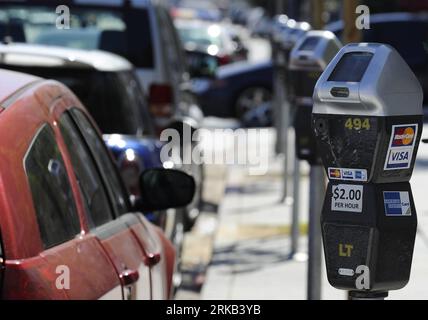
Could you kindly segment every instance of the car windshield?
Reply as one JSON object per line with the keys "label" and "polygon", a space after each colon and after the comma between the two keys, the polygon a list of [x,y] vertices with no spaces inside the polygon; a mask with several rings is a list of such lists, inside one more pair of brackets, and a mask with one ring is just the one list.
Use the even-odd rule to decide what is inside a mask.
{"label": "car windshield", "polygon": [[[130,60],[136,66],[142,68],[153,68],[154,62],[150,25],[147,10],[139,8],[126,9],[111,7],[97,7],[69,5],[70,12],[69,29],[65,29],[66,25],[62,15],[56,13],[56,5],[34,5],[25,3],[25,5],[15,5],[0,3],[0,40],[5,41],[22,42],[47,45],[63,46],[72,48],[89,50],[98,49],[109,51],[123,56]],[[128,41],[128,39],[140,39],[140,41]]]}
{"label": "car windshield", "polygon": [[[82,69],[60,68],[26,67],[14,67],[13,70],[32,74],[49,79],[54,79],[63,83],[71,89],[86,107],[98,125],[102,132],[106,134],[145,135],[151,135],[153,131],[144,99],[143,94],[140,89],[137,81],[131,72],[104,72]],[[10,69],[10,66],[4,66],[0,65],[0,67]]]}

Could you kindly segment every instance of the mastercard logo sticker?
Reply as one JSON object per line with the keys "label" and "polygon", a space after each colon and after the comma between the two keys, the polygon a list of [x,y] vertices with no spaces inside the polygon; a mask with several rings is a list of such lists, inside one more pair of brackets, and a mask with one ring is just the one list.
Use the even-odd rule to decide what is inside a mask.
{"label": "mastercard logo sticker", "polygon": [[416,125],[412,125],[414,126],[398,126],[394,128],[393,138],[392,140],[391,147],[393,147],[412,146],[415,140],[416,132],[417,128]]}
{"label": "mastercard logo sticker", "polygon": [[338,169],[330,169],[329,172],[329,176],[332,178],[337,178],[337,179],[341,178],[341,171]]}
{"label": "mastercard logo sticker", "polygon": [[384,170],[402,170],[409,169],[411,165],[414,153],[414,149],[418,132],[418,124],[410,124],[408,125],[394,125],[392,128],[391,138],[385,161]]}

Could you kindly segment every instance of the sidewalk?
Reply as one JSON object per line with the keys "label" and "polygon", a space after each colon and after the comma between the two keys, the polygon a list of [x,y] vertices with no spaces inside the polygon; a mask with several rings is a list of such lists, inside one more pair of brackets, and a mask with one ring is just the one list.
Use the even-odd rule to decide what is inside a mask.
{"label": "sidewalk", "polygon": [[[306,299],[307,263],[289,259],[290,245],[289,231],[291,212],[291,205],[279,203],[282,185],[281,159],[274,159],[273,150],[271,165],[267,176],[252,177],[244,167],[229,166],[226,193],[219,210],[219,221],[214,246],[214,254],[208,270],[205,283],[202,289],[202,299]],[[419,220],[419,231],[417,235],[412,273],[409,285],[402,290],[390,293],[389,299],[428,299],[428,223],[428,204],[425,200],[427,193],[425,186],[428,179],[428,146],[421,146],[417,165],[412,182]],[[301,230],[306,231],[308,211],[308,187],[307,166],[303,165],[301,187]],[[323,261],[322,288],[322,299],[346,299],[346,293],[333,288],[328,284]],[[302,252],[307,252],[307,236],[301,236],[299,247]]]}

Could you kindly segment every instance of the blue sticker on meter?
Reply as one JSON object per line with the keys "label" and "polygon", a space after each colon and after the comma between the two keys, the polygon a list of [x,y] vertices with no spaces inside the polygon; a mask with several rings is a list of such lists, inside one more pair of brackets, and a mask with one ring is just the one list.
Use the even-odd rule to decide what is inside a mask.
{"label": "blue sticker on meter", "polygon": [[412,161],[413,153],[417,135],[418,129],[418,124],[411,124],[409,125],[394,125],[392,128],[392,132],[388,149],[385,163],[384,170],[398,170],[409,169]]}
{"label": "blue sticker on meter", "polygon": [[383,192],[385,212],[386,216],[411,216],[411,210],[409,192],[391,191]]}

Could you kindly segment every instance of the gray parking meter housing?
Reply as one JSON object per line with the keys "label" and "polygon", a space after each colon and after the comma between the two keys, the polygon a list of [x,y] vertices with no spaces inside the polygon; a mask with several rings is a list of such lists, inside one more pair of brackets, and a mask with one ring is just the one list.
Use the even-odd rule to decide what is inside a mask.
{"label": "gray parking meter housing", "polygon": [[307,32],[296,44],[291,51],[289,61],[289,69],[292,76],[293,76],[294,86],[293,94],[297,97],[305,97],[312,98],[313,93],[316,82],[330,62],[342,47],[341,43],[333,33],[329,31],[317,31],[313,30]]}
{"label": "gray parking meter housing", "polygon": [[314,92],[314,114],[348,114],[383,117],[411,115],[423,115],[422,107],[423,93],[420,83],[410,68],[396,50],[386,44],[366,43],[350,44],[343,48],[327,67],[319,79]]}
{"label": "gray parking meter housing", "polygon": [[296,133],[296,151],[299,159],[308,161],[312,164],[318,164],[319,158],[316,149],[316,145],[311,124],[312,104],[312,97],[315,85],[322,72],[333,58],[339,51],[342,45],[335,35],[329,31],[308,31],[296,44],[290,53],[289,66],[290,87],[289,92],[290,99],[296,107],[294,122],[294,126]]}
{"label": "gray parking meter housing", "polygon": [[[348,44],[332,60],[317,82],[314,90],[312,124],[320,153],[329,180],[321,217],[322,232],[328,280],[334,287],[362,294],[383,292],[403,288],[409,280],[417,225],[416,210],[409,181],[411,177],[422,132],[423,111],[422,106],[423,96],[422,89],[416,77],[397,51],[388,45],[372,43]],[[362,271],[367,276],[364,286],[357,280]]]}
{"label": "gray parking meter housing", "polygon": [[330,62],[342,47],[341,43],[335,35],[335,34],[329,31],[312,30],[307,32],[305,36],[298,41],[291,52],[290,57],[289,68],[292,70],[302,70],[302,68],[309,70],[324,71]]}
{"label": "gray parking meter housing", "polygon": [[286,77],[285,86],[287,94],[287,100],[292,101],[293,96],[291,92],[293,91],[291,78],[288,67],[289,60],[291,51],[297,42],[308,32],[311,28],[310,24],[306,22],[297,22],[291,19],[287,21],[287,28],[284,29],[281,35],[281,40],[280,44],[281,48],[281,53],[286,69]]}
{"label": "gray parking meter housing", "polygon": [[[397,51],[388,45],[372,43],[363,43],[359,44],[349,44],[340,50],[317,81],[313,96],[313,125],[320,147],[323,151],[321,155],[329,178],[334,179],[328,168],[348,168],[361,169],[367,173],[364,182],[380,183],[409,181],[412,173],[417,149],[422,131],[423,110],[422,106],[423,91],[415,75]],[[407,150],[407,160],[400,161],[395,158],[399,150]],[[408,139],[396,140],[407,135]]]}

